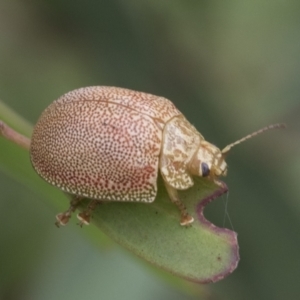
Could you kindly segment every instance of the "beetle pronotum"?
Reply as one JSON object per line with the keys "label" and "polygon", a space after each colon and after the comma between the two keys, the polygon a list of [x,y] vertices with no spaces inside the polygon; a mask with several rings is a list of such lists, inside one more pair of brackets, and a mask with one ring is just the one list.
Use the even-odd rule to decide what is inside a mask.
{"label": "beetle pronotum", "polygon": [[227,146],[222,150],[207,141],[168,99],[141,92],[115,87],[96,86],[77,89],[65,94],[55,101],[43,112],[34,128],[31,141],[0,121],[0,134],[8,139],[29,150],[33,167],[41,177],[51,184],[72,195],[70,208],[65,212],[57,215],[57,226],[66,224],[82,199],[88,197],[91,201],[86,210],[78,214],[81,224],[89,224],[92,212],[100,201],[125,201],[150,203],[154,201],[157,193],[157,178],[159,170],[163,178],[170,200],[179,208],[181,215],[180,225],[187,225],[193,222],[193,218],[188,212],[178,196],[178,190],[184,190],[193,186],[193,176],[205,177],[219,184],[218,177],[225,176],[227,172],[226,155],[232,147],[269,129],[284,128],[285,124],[274,124],[261,129]]}

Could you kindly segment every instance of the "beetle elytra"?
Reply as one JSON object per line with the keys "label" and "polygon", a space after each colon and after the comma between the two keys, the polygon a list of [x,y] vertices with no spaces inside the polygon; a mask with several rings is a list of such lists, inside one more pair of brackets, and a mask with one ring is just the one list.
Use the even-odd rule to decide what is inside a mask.
{"label": "beetle elytra", "polygon": [[184,190],[193,186],[193,176],[205,177],[219,185],[218,177],[227,175],[225,156],[232,147],[268,129],[282,128],[285,124],[273,124],[253,133],[227,146],[222,150],[207,141],[168,99],[141,92],[115,87],[96,86],[77,89],[65,94],[48,106],[42,114],[34,128],[31,141],[17,133],[0,121],[0,134],[30,150],[31,161],[34,168],[41,177],[51,184],[72,195],[70,208],[65,212],[57,215],[57,225],[65,225],[83,198],[92,199],[86,210],[78,214],[81,224],[89,224],[92,212],[100,201],[141,202],[150,203],[154,201],[157,193],[157,183],[158,171],[162,175],[170,200],[179,208],[181,216],[180,225],[187,225],[195,220],[188,212],[178,196],[178,190]]}

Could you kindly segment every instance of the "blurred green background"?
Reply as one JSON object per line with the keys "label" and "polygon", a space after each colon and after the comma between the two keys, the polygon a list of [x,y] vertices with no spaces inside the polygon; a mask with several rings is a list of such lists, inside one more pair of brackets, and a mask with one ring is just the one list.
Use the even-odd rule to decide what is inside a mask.
{"label": "blurred green background", "polygon": [[[300,138],[300,36],[300,1],[158,1],[111,0],[107,1],[31,1],[12,0],[0,2],[0,99],[34,124],[43,109],[62,94],[78,87],[94,85],[109,85],[125,87],[167,97],[175,104],[209,141],[221,147],[267,124],[279,122],[287,122],[288,130],[269,132],[234,149],[228,158],[229,172],[225,182],[229,185],[228,210],[234,229],[239,235],[241,261],[237,270],[223,281],[205,287],[205,293],[212,293],[213,299],[300,299],[300,234],[300,184]],[[93,244],[82,235],[82,230],[73,222],[59,231],[53,224],[56,211],[33,189],[15,180],[12,173],[0,164],[0,267],[0,299],[131,299],[202,299],[201,289],[168,281],[141,261],[113,243],[100,247]],[[206,216],[220,227],[224,225],[226,196],[207,206]],[[226,217],[225,227],[233,229]]]}

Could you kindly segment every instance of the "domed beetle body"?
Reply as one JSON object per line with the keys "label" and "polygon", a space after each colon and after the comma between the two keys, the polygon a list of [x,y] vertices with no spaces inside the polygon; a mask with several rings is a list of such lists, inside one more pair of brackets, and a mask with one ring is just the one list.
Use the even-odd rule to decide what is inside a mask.
{"label": "domed beetle body", "polygon": [[[177,205],[181,213],[180,225],[187,225],[193,222],[193,217],[187,212],[185,207],[178,197],[178,190],[184,190],[193,186],[193,176],[206,177],[218,184],[217,176],[226,176],[227,166],[224,160],[225,156],[232,147],[249,138],[268,129],[284,127],[283,124],[270,125],[226,147],[222,150],[204,140],[203,136],[195,129],[169,100],[165,98],[121,88],[113,87],[98,86],[82,88],[72,91],[64,95],[54,102],[43,112],[34,128],[30,145],[30,155],[33,167],[42,178],[66,192],[74,195],[69,209],[65,212],[57,215],[57,225],[65,225],[83,197],[92,199],[86,211],[78,214],[81,224],[89,224],[92,212],[100,201],[125,201],[150,203],[154,201],[157,193],[157,179],[159,170],[162,176],[169,196],[172,202]],[[11,129],[1,121],[0,133],[11,140],[24,146],[30,143],[11,133]]]}

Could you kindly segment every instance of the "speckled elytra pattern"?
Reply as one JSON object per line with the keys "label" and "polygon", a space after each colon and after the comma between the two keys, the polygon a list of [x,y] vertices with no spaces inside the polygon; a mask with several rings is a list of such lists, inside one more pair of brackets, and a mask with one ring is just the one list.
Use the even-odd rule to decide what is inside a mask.
{"label": "speckled elytra pattern", "polygon": [[70,92],[64,95],[55,101],[56,105],[65,104],[71,102],[76,102],[92,100],[104,101],[106,102],[115,103],[124,106],[153,118],[164,124],[173,117],[181,114],[171,101],[165,98],[142,92],[139,92],[123,88],[104,86],[95,86],[93,87],[87,87],[78,89]]}
{"label": "speckled elytra pattern", "polygon": [[44,111],[34,129],[31,142],[31,161],[38,174],[50,183],[72,194],[107,201],[133,201],[152,202],[155,198],[157,190],[157,178],[162,139],[162,128],[167,121],[180,113],[170,101],[164,98],[120,88],[108,87],[88,87],[69,92],[54,102]]}

